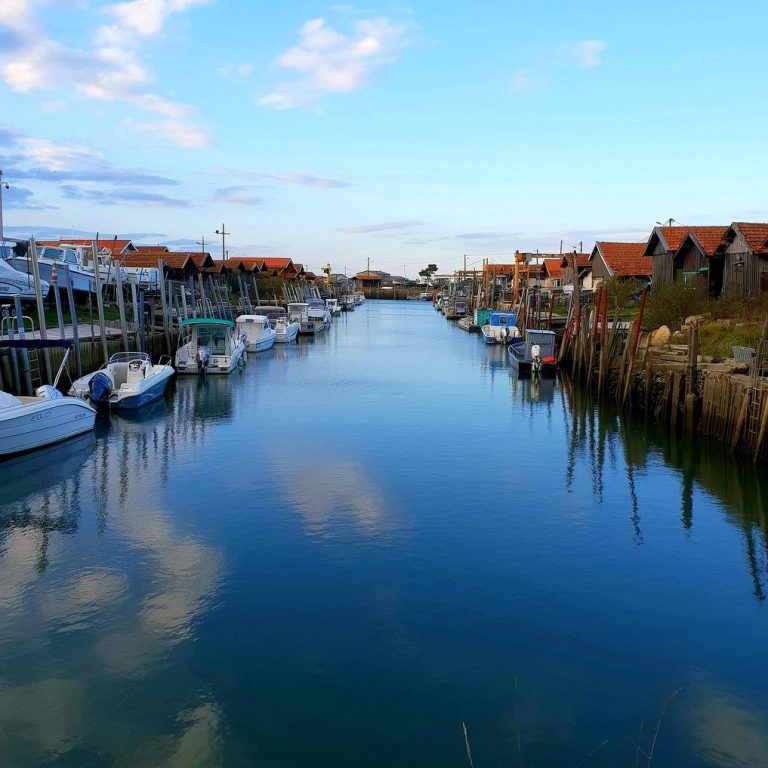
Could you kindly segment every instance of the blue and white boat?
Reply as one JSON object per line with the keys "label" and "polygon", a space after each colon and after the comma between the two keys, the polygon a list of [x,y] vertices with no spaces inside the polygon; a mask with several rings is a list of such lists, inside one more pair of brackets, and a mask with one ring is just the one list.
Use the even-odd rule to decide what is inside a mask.
{"label": "blue and white boat", "polygon": [[513,311],[491,311],[487,322],[481,326],[481,331],[485,343],[492,344],[508,343],[513,339],[520,337],[520,332],[516,325],[516,313]]}
{"label": "blue and white boat", "polygon": [[92,405],[120,409],[136,409],[153,402],[163,395],[167,383],[174,373],[168,356],[161,357],[157,365],[153,365],[147,354],[138,352],[122,352],[114,355],[97,371],[82,377],[74,382],[69,392],[70,395],[89,401]]}
{"label": "blue and white boat", "polygon": [[555,331],[528,329],[524,339],[516,339],[509,345],[508,350],[511,366],[521,374],[531,373],[544,375],[555,373],[557,366],[557,359],[555,355]]}
{"label": "blue and white boat", "polygon": [[260,352],[270,349],[274,345],[276,338],[276,333],[275,329],[271,327],[268,316],[257,314],[251,314],[249,315],[241,315],[236,318],[236,325],[238,333],[244,333],[246,337],[245,342],[247,351],[252,352]]}

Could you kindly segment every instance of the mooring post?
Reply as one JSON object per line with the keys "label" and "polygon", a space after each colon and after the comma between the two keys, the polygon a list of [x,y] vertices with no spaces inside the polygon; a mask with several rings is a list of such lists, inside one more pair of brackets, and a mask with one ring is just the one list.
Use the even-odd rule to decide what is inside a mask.
{"label": "mooring post", "polygon": [[129,345],[124,300],[123,287],[121,271],[122,271],[120,266],[114,268],[115,289],[115,293],[118,305],[119,317],[123,341],[124,351],[129,352]]}
{"label": "mooring post", "polygon": [[[27,395],[33,395],[34,393],[30,370],[29,355],[27,349],[21,347],[20,351],[21,363],[21,371],[23,375]],[[24,340],[26,336],[24,325],[23,314],[20,297],[17,294],[14,299],[16,318],[16,329],[20,339]]]}
{"label": "mooring post", "polygon": [[[9,355],[14,388],[15,394],[21,394],[21,387],[18,368],[17,349],[9,349]],[[3,308],[3,324],[6,330],[9,340],[13,339],[15,335],[12,328],[11,321],[10,305],[5,305]]]}
{"label": "mooring post", "polygon": [[[47,331],[45,317],[45,311],[42,294],[36,245],[34,237],[31,237],[29,243],[30,253],[35,289],[40,335],[41,340],[47,340]],[[47,383],[51,383],[53,379],[49,352],[48,348],[44,348],[44,355]]]}
{"label": "mooring post", "polygon": [[163,261],[159,259],[158,264],[160,292],[161,307],[163,322],[163,330],[165,338],[167,354],[171,355],[171,348],[169,324],[169,307],[166,298],[166,287],[164,265]]}
{"label": "mooring post", "polygon": [[94,268],[94,285],[97,303],[97,310],[102,349],[103,353],[104,363],[108,362],[109,356],[106,334],[103,299],[101,288],[101,279],[98,261],[97,241],[93,240],[92,245]]}

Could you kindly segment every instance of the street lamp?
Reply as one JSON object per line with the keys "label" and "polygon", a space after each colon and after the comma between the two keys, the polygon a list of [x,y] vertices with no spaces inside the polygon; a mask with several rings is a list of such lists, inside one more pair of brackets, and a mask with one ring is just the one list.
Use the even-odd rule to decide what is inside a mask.
{"label": "street lamp", "polygon": [[226,260],[225,239],[226,236],[232,233],[226,232],[224,222],[220,231],[218,228],[215,232],[217,235],[221,235],[222,239],[222,261]]}

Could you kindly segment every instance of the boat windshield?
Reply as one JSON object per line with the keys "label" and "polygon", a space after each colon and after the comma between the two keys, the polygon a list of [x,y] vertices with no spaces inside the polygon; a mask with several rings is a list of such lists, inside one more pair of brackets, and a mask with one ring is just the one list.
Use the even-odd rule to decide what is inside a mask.
{"label": "boat windshield", "polygon": [[197,346],[201,347],[205,346],[208,347],[212,355],[223,355],[227,353],[226,340],[226,329],[213,326],[197,326]]}

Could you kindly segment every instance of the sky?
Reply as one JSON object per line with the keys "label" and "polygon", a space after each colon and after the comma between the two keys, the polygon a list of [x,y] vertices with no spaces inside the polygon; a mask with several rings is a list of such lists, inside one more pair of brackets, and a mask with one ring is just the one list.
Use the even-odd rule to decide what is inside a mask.
{"label": "sky", "polygon": [[367,267],[411,277],[431,262],[447,273],[466,264],[509,261],[514,251],[591,249],[596,239],[644,241],[657,221],[671,218],[689,225],[768,220],[765,180],[768,176],[768,102],[766,98],[768,5],[755,0],[610,2],[417,0],[407,3],[329,4],[307,0],[264,2],[260,0],[0,0],[0,167],[9,188],[2,193],[6,236],[128,235],[135,241],[197,251],[204,238],[206,249],[220,257],[224,224],[229,256],[287,256],[317,271],[329,262],[334,272],[353,274]]}

